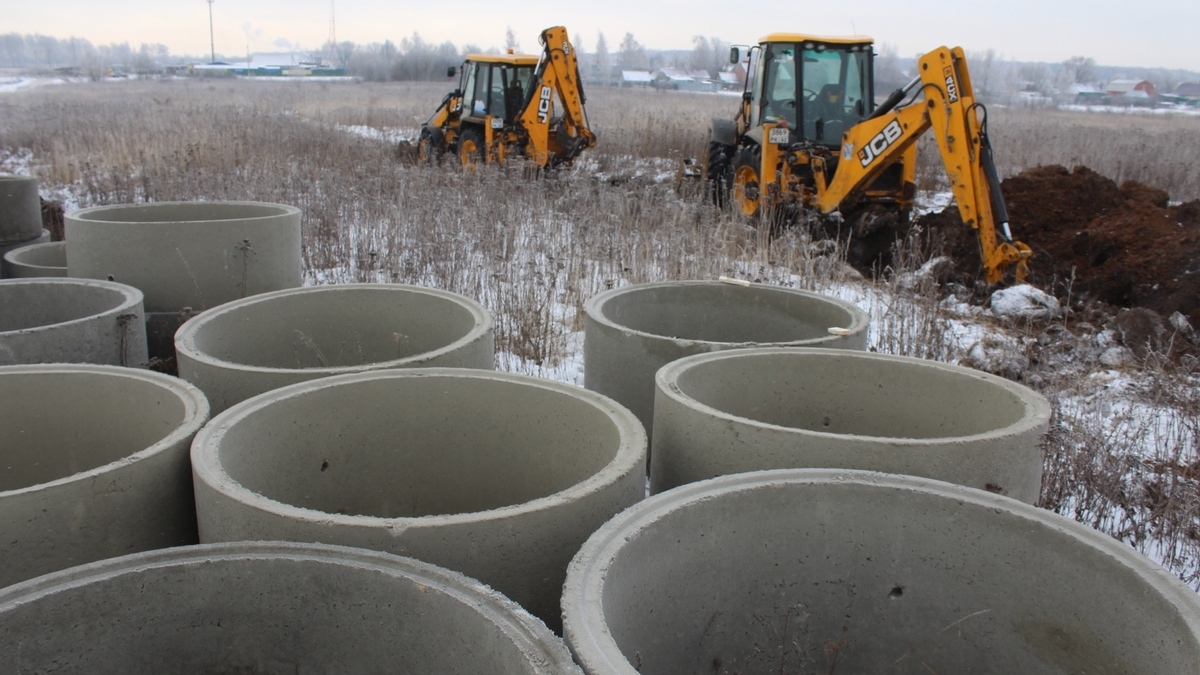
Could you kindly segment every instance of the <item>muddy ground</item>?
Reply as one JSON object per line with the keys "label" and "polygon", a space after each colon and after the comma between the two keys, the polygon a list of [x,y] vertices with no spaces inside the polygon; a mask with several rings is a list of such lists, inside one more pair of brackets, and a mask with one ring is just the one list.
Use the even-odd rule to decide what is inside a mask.
{"label": "muddy ground", "polygon": [[[1119,185],[1083,166],[1070,170],[1058,165],[1033,168],[1002,181],[1002,191],[1007,203],[1014,237],[1028,244],[1034,251],[1028,281],[1078,309],[1097,303],[1113,308],[1145,308],[1167,318],[1178,311],[1195,327],[1200,328],[1200,199],[1172,206],[1165,191],[1131,181]],[[956,266],[954,275],[961,284],[972,285],[978,278],[978,245],[972,231],[962,224],[955,205],[941,212],[925,215],[917,221],[936,240],[940,239]]]}

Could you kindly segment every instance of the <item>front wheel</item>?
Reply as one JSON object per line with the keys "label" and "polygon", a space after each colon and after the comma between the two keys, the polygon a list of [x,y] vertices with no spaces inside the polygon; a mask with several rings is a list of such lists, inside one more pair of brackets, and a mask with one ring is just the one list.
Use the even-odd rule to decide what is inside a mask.
{"label": "front wheel", "polygon": [[733,162],[731,201],[735,210],[747,217],[755,217],[760,213],[761,192],[764,188],[760,177],[761,163],[760,147],[754,146],[749,146],[738,151]]}
{"label": "front wheel", "polygon": [[483,136],[480,130],[472,128],[463,130],[459,135],[458,146],[458,155],[463,168],[469,171],[473,171],[485,161],[484,153],[485,147]]}

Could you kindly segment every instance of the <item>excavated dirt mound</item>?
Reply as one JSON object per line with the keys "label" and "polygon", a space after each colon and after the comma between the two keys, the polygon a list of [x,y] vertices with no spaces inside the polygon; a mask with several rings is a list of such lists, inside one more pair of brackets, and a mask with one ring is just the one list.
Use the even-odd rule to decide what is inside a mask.
{"label": "excavated dirt mound", "polygon": [[[1034,249],[1029,282],[1045,290],[1078,303],[1096,301],[1119,307],[1148,308],[1166,317],[1177,311],[1186,316],[1193,327],[1200,327],[1200,200],[1169,207],[1167,192],[1131,181],[1120,185],[1083,166],[1070,171],[1061,166],[1036,167],[1004,180],[1001,187],[1009,210],[1013,235]],[[927,232],[941,239],[947,252],[956,263],[960,282],[975,280],[978,270],[978,245],[971,231],[963,224],[954,205],[944,211],[922,217],[919,222]]]}

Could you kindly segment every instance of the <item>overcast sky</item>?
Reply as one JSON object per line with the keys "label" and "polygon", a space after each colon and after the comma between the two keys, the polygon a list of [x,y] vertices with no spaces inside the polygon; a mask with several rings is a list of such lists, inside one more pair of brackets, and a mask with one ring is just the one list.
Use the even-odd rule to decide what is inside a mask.
{"label": "overcast sky", "polygon": [[[597,0],[550,3],[501,0],[412,1],[403,0],[214,0],[212,7],[216,51],[233,57],[249,50],[317,49],[328,40],[332,4],[338,40],[365,44],[405,38],[417,31],[426,42],[452,41],[456,46],[503,47],[506,28],[510,26],[524,51],[537,52],[537,35],[542,28],[564,24],[577,45],[592,52],[601,31],[613,53],[627,32],[650,49],[691,49],[696,34],[736,43],[752,43],[767,32],[784,31],[837,35],[866,34],[908,56],[945,44],[976,52],[991,49],[1009,60],[1060,62],[1075,55],[1092,57],[1101,65],[1180,68],[1200,71],[1200,0],[996,0],[927,0],[912,3],[895,0],[757,1],[733,0]],[[0,32],[86,38],[97,46],[117,42],[166,44],[173,55],[206,55],[210,49],[208,0],[15,0],[5,3]]]}

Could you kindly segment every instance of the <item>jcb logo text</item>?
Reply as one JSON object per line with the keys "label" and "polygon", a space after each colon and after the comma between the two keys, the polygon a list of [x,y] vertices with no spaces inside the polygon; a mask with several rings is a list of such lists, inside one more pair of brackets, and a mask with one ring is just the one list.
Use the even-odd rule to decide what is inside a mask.
{"label": "jcb logo text", "polygon": [[897,120],[892,120],[884,129],[875,136],[859,151],[858,155],[862,166],[867,167],[902,135],[902,129]]}
{"label": "jcb logo text", "polygon": [[538,119],[541,124],[546,124],[550,113],[551,105],[552,89],[548,86],[543,86],[540,93],[540,97],[538,107]]}

